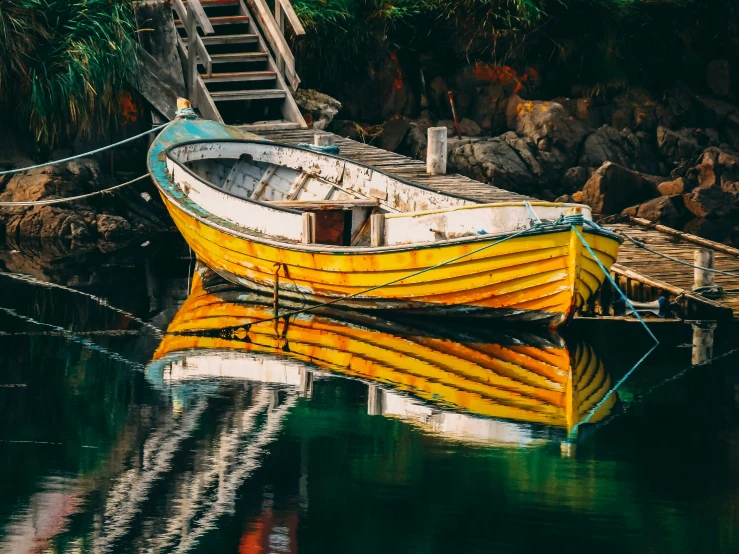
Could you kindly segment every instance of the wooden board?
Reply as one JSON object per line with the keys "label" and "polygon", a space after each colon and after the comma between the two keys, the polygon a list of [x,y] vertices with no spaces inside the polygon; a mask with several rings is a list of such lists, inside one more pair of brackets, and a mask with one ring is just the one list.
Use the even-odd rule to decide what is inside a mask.
{"label": "wooden board", "polygon": [[[426,174],[425,163],[336,135],[335,143],[340,149],[340,156],[376,167],[438,192],[460,196],[474,202],[485,203],[531,200],[535,199],[505,190],[456,174],[430,176]],[[732,309],[735,318],[739,313],[739,294],[726,295],[716,300],[705,299],[692,293],[693,281],[693,268],[671,261],[640,248],[626,240],[620,249],[617,263],[628,271],[628,281],[646,284],[657,282],[668,283],[673,295],[683,294],[693,306],[699,304],[707,310],[716,312],[718,307]],[[714,267],[720,270],[739,274],[739,250],[703,239],[650,224],[643,220],[634,219],[631,223],[612,224],[607,226],[647,244],[652,248],[692,264],[695,249],[708,248],[714,251]],[[314,134],[330,134],[312,129],[278,129],[260,131],[261,135],[270,140],[287,144],[312,143]],[[739,290],[739,280],[728,276],[716,275],[716,284],[727,290]],[[658,294],[657,288],[653,287],[653,294]]]}

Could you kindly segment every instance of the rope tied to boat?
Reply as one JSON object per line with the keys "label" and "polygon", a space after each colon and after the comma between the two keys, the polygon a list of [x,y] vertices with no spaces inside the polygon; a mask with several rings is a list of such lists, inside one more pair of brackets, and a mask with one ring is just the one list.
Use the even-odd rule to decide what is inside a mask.
{"label": "rope tied to boat", "polygon": [[63,163],[87,157],[116,147],[136,140],[150,134],[160,131],[170,123],[168,122],[152,128],[144,132],[109,145],[90,151],[65,158],[31,166],[9,170],[0,171],[0,176],[18,173],[26,171]]}
{"label": "rope tied to boat", "polygon": [[47,199],[34,201],[0,202],[0,207],[27,206],[35,206],[50,205],[76,201],[103,194],[108,194],[117,189],[129,186],[146,178],[151,174],[147,173],[127,182],[89,193],[72,197]]}
{"label": "rope tied to boat", "polygon": [[196,111],[191,107],[187,106],[176,110],[175,113],[176,117],[187,119],[197,119],[198,117]]}
{"label": "rope tied to boat", "polygon": [[306,148],[314,151],[320,153],[335,155],[338,155],[340,151],[340,147],[337,145],[331,145],[321,146],[308,143],[298,143],[297,146],[302,148]]}

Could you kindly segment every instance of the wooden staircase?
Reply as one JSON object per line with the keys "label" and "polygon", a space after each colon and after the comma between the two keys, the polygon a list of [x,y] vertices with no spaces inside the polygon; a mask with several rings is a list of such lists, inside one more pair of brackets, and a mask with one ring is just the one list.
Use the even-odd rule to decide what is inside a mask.
{"label": "wooden staircase", "polygon": [[178,35],[178,46],[187,62],[186,81],[190,101],[203,117],[251,130],[272,129],[295,129],[307,126],[292,95],[300,81],[295,71],[295,60],[284,37],[284,24],[287,19],[298,35],[305,33],[288,0],[275,0],[275,15],[271,12],[264,0],[172,0],[173,14]]}

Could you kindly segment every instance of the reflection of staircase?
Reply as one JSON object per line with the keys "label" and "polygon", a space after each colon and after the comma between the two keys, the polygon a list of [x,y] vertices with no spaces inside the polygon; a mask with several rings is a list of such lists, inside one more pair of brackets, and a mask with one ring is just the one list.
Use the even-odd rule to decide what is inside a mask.
{"label": "reflection of staircase", "polygon": [[[179,46],[187,61],[187,87],[190,100],[203,117],[254,130],[261,129],[294,128],[307,127],[292,95],[299,83],[294,64],[294,58],[284,38],[284,20],[288,19],[297,34],[305,33],[288,0],[275,0],[275,16],[269,9],[264,0],[174,0],[173,6]],[[195,41],[194,58],[190,57],[191,37]],[[195,21],[188,21],[191,8]]]}

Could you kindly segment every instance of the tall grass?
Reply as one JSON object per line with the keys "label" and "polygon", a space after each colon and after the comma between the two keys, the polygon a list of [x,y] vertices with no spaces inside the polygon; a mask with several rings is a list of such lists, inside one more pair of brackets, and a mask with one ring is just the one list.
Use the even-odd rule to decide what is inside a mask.
{"label": "tall grass", "polygon": [[61,140],[92,131],[104,131],[117,120],[119,92],[126,89],[136,70],[135,50],[133,46],[135,25],[131,0],[0,0],[0,105],[21,126],[27,129],[42,148],[51,148]]}

